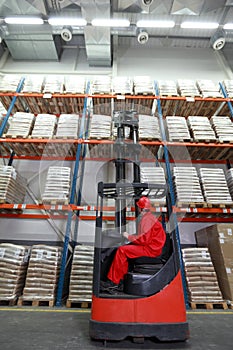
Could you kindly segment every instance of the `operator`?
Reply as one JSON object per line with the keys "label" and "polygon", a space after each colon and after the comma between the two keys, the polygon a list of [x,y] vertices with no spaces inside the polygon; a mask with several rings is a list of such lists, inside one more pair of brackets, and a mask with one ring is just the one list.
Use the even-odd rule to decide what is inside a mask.
{"label": "operator", "polygon": [[123,236],[132,243],[120,246],[117,250],[115,256],[111,265],[107,276],[108,280],[105,282],[101,282],[102,289],[117,289],[121,286],[123,279],[124,275],[128,272],[128,259],[136,258],[144,256],[151,257],[156,257],[161,255],[163,246],[165,245],[166,235],[163,228],[161,224],[158,220],[151,212],[151,205],[150,201],[148,197],[142,196],[137,202],[136,204],[138,207],[141,214],[141,217],[138,228],[138,235],[131,235],[124,231]]}

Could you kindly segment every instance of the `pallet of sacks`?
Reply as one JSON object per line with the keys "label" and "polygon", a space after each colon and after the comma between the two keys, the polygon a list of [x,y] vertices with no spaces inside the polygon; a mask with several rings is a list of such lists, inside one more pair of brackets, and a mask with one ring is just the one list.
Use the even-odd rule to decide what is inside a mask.
{"label": "pallet of sacks", "polygon": [[57,246],[39,245],[33,245],[32,248],[26,278],[25,286],[23,290],[23,295],[19,298],[18,305],[27,305],[38,306],[46,304],[48,306],[54,306],[56,296],[58,280],[59,276],[62,253],[62,248]]}
{"label": "pallet of sacks", "polygon": [[19,245],[16,245],[8,243],[1,243],[0,246],[0,305],[15,305],[19,296],[21,295],[25,282],[27,268],[28,264],[28,260],[30,252],[30,248]]}
{"label": "pallet of sacks", "polygon": [[57,204],[62,204],[67,205],[69,202],[69,198],[71,179],[70,180],[71,174],[71,170],[69,167],[51,166],[50,166],[48,171],[46,180],[45,187],[42,197],[42,202],[44,203]]}
{"label": "pallet of sacks", "polygon": [[68,307],[79,304],[83,307],[88,306],[92,299],[92,288],[93,270],[94,248],[93,246],[81,245],[77,245],[74,250],[72,265],[70,279],[69,289],[69,293],[66,305]]}
{"label": "pallet of sacks", "polygon": [[15,170],[13,166],[9,166],[1,165],[0,168],[0,203],[23,203],[26,192],[26,187],[27,183],[26,179],[19,175],[17,171]]}
{"label": "pallet of sacks", "polygon": [[182,249],[182,253],[187,284],[188,296],[190,305],[194,310],[199,304],[204,305],[208,309],[212,309],[216,304],[220,306],[225,309],[227,308],[227,304],[224,300],[221,292],[219,286],[216,273],[212,262],[209,253],[208,248],[186,248]]}

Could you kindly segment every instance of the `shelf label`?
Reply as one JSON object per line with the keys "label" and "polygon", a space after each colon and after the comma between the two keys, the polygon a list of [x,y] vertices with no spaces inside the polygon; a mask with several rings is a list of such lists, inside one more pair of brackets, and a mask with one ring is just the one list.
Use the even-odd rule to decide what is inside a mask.
{"label": "shelf label", "polygon": [[58,210],[62,210],[63,205],[62,207],[62,205],[58,205]]}
{"label": "shelf label", "polygon": [[118,95],[115,97],[119,100],[125,100],[125,95]]}
{"label": "shelf label", "polygon": [[14,204],[13,207],[13,209],[18,209],[18,204]]}
{"label": "shelf label", "polygon": [[186,101],[189,102],[195,102],[195,98],[193,97],[186,97]]}
{"label": "shelf label", "polygon": [[21,208],[24,209],[26,209],[26,204],[22,204]]}
{"label": "shelf label", "polygon": [[48,99],[52,98],[52,94],[50,93],[45,93],[43,96],[43,98],[47,98]]}

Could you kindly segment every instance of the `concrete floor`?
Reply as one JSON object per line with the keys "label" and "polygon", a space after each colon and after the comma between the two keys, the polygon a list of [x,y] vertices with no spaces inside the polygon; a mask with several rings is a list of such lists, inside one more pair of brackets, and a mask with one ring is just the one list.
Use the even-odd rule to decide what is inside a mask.
{"label": "concrete floor", "polygon": [[[3,350],[62,350],[66,349],[73,350],[78,350],[99,349],[104,348],[103,342],[94,341],[90,340],[88,331],[89,325],[90,310],[80,309],[56,309],[40,308],[34,309],[30,307],[26,308],[10,307],[0,307],[0,349]],[[183,343],[156,343],[150,340],[145,340],[144,344],[136,344],[127,339],[121,342],[107,342],[107,348],[116,349],[165,349],[220,350],[233,350],[233,310],[215,310],[211,311],[203,310],[188,311],[188,318],[191,336],[187,342]]]}

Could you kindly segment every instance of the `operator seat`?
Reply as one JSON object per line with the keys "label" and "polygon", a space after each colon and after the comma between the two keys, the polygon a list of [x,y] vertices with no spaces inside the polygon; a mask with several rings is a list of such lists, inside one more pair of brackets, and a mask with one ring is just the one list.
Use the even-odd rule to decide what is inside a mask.
{"label": "operator seat", "polygon": [[[130,294],[137,294],[136,290],[133,286],[142,283],[146,281],[154,279],[153,277],[161,270],[169,259],[172,253],[172,244],[170,236],[167,232],[166,234],[166,240],[160,256],[156,257],[149,257],[145,256],[133,259],[129,259],[129,272],[125,275],[124,280],[124,292]],[[154,290],[150,289],[150,287],[146,287],[145,293],[149,295],[153,294]],[[136,292],[134,293],[134,288]]]}

